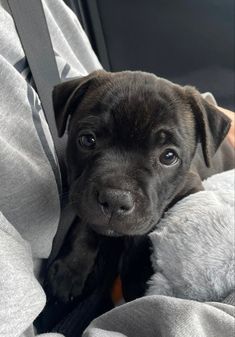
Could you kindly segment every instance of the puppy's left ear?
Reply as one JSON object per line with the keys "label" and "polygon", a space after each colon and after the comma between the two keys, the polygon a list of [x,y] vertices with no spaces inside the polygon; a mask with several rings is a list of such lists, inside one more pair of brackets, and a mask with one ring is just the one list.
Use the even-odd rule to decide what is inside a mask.
{"label": "puppy's left ear", "polygon": [[107,72],[101,70],[93,72],[89,75],[84,77],[77,78],[61,83],[54,87],[52,94],[54,110],[55,118],[59,137],[62,137],[65,131],[67,122],[69,116],[81,102],[85,94],[93,79],[101,76]]}
{"label": "puppy's left ear", "polygon": [[197,130],[198,135],[202,145],[202,149],[206,166],[210,167],[212,158],[227,134],[230,128],[231,120],[217,108],[213,105],[207,102],[200,94],[197,90],[192,87],[186,86],[184,88],[187,102],[190,106],[195,118]]}

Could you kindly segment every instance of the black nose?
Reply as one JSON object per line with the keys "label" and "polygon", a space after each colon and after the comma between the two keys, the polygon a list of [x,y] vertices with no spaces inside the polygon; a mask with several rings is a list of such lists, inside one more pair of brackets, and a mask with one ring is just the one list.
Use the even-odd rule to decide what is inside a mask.
{"label": "black nose", "polygon": [[97,196],[97,201],[100,206],[105,213],[110,214],[120,214],[125,215],[129,214],[133,211],[134,207],[134,201],[131,192],[123,190],[117,189],[107,188],[105,188],[98,191]]}

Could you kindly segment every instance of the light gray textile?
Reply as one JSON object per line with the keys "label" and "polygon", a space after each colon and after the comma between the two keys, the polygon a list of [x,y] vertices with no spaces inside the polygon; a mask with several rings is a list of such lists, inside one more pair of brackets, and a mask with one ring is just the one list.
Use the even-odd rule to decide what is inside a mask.
{"label": "light gray textile", "polygon": [[83,334],[83,337],[164,337],[234,337],[235,329],[235,313],[234,306],[227,305],[220,303],[202,303],[194,301],[180,299],[164,296],[153,295],[144,297],[116,308],[93,321]]}
{"label": "light gray textile", "polygon": [[148,295],[164,295],[201,301],[221,301],[235,289],[235,258],[234,254],[235,242],[235,214],[234,210],[235,200],[235,186],[234,182],[235,174],[235,169],[212,176],[203,182],[205,190],[188,196],[179,202],[166,213],[155,229],[150,235],[153,247],[152,260],[155,273],[149,282]]}
{"label": "light gray textile", "polygon": [[[33,267],[40,268],[40,260],[48,257],[50,253],[53,239],[58,225],[60,210],[58,190],[52,167],[52,161],[57,162],[52,139],[32,79],[25,56],[12,19],[6,0],[0,0],[0,215],[0,337],[34,336],[33,330],[30,326],[45,305],[45,294],[34,276]],[[43,4],[55,53],[61,79],[87,75],[90,72],[101,67],[75,15],[66,6],[62,0],[44,0]]]}
{"label": "light gray textile", "polygon": [[[45,305],[45,295],[40,285],[36,279],[33,272],[33,264],[30,244],[24,240],[11,224],[7,220],[0,212],[0,299],[0,337],[17,337],[19,336],[30,337],[34,336],[33,329],[28,327],[38,315]],[[52,334],[44,337],[56,337],[59,335]]]}

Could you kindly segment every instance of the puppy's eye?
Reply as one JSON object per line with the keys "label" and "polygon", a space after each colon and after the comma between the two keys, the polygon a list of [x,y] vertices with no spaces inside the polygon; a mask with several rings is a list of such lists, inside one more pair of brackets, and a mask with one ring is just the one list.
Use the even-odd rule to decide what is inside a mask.
{"label": "puppy's eye", "polygon": [[79,144],[83,147],[90,149],[93,149],[94,148],[96,144],[96,140],[94,135],[92,134],[84,134],[86,135],[81,135],[79,138]]}
{"label": "puppy's eye", "polygon": [[166,166],[170,166],[176,164],[178,162],[179,158],[177,154],[174,150],[170,149],[166,149],[160,156],[159,159],[161,163],[162,164]]}

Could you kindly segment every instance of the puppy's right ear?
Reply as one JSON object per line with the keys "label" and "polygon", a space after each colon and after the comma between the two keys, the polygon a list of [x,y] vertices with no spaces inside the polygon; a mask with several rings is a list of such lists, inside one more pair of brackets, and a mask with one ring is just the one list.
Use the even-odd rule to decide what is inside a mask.
{"label": "puppy's right ear", "polygon": [[78,106],[87,90],[90,85],[92,79],[99,77],[101,73],[102,74],[106,72],[103,71],[96,71],[85,77],[76,78],[64,82],[55,86],[53,90],[52,95],[54,109],[55,119],[59,137],[62,137],[65,131],[69,115],[71,115],[77,106]]}
{"label": "puppy's right ear", "polygon": [[79,101],[85,93],[88,87],[89,83],[89,79],[85,78],[77,78],[62,83],[55,86],[52,93],[54,110],[56,124],[58,132],[59,137],[62,137],[65,131],[66,126],[69,115],[70,115],[75,107],[75,102],[77,105]]}

